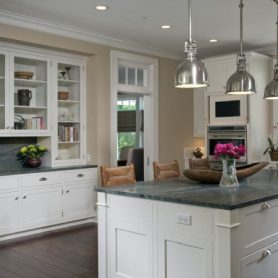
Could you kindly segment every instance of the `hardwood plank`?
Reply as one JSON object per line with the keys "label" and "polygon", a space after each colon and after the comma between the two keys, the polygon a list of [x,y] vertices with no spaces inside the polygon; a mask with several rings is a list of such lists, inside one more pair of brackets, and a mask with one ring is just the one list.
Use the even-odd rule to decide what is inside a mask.
{"label": "hardwood plank", "polygon": [[70,228],[65,230],[46,233],[45,234],[32,236],[0,243],[0,278],[62,278],[98,278],[97,251],[97,224],[87,224],[76,228]]}

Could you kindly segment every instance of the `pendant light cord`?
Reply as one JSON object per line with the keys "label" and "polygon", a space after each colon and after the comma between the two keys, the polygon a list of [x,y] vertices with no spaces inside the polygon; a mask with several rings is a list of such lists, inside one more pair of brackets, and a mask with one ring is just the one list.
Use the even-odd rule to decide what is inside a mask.
{"label": "pendant light cord", "polygon": [[192,5],[191,0],[188,0],[188,20],[189,36],[189,42],[192,42]]}
{"label": "pendant light cord", "polygon": [[240,6],[239,4],[240,12],[240,55],[243,56],[243,9],[244,5],[243,4],[243,0],[240,0]]}

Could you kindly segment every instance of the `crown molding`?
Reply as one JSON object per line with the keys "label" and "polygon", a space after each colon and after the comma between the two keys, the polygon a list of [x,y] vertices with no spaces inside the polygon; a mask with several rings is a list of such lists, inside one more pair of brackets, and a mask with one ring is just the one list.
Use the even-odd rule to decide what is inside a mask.
{"label": "crown molding", "polygon": [[0,9],[0,23],[43,32],[62,36],[85,41],[104,45],[116,48],[137,52],[139,53],[180,60],[182,57],[180,53],[177,53],[149,47],[143,44],[139,44],[132,42],[106,36],[104,34],[100,34],[70,26],[51,22],[49,21],[36,18],[15,13]]}

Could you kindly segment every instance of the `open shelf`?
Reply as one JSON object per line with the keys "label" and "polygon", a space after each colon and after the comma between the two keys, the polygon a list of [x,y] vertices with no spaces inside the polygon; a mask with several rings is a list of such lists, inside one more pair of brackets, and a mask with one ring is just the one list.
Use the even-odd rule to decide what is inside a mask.
{"label": "open shelf", "polygon": [[32,111],[34,112],[40,110],[47,110],[47,107],[39,106],[26,106],[16,105],[14,106],[15,110],[28,111]]}
{"label": "open shelf", "polygon": [[79,84],[80,82],[77,80],[72,80],[58,79],[58,85],[60,86],[67,87],[71,86],[75,84]]}
{"label": "open shelf", "polygon": [[81,101],[73,100],[58,100],[58,103],[61,104],[70,104],[68,105],[73,104],[79,104],[80,102]]}
{"label": "open shelf", "polygon": [[78,124],[81,122],[79,121],[58,121],[59,124]]}
{"label": "open shelf", "polygon": [[79,141],[71,141],[73,142],[67,141],[59,141],[58,144],[78,144],[81,142]]}
{"label": "open shelf", "polygon": [[30,80],[26,79],[14,78],[15,84],[15,86],[26,87],[30,87],[34,88],[45,85],[48,83],[46,81],[38,80]]}
{"label": "open shelf", "polygon": [[6,78],[4,76],[0,76],[0,80],[4,80]]}

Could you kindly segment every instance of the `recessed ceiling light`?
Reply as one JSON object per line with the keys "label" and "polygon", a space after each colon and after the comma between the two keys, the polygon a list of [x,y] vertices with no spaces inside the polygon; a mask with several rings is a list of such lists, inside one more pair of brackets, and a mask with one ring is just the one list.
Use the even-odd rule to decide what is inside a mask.
{"label": "recessed ceiling light", "polygon": [[95,10],[104,11],[108,9],[108,7],[109,6],[99,5],[95,7],[97,9]]}
{"label": "recessed ceiling light", "polygon": [[214,43],[218,42],[218,39],[209,39],[209,42]]}
{"label": "recessed ceiling light", "polygon": [[169,25],[163,25],[162,24],[161,29],[170,29],[172,27]]}

